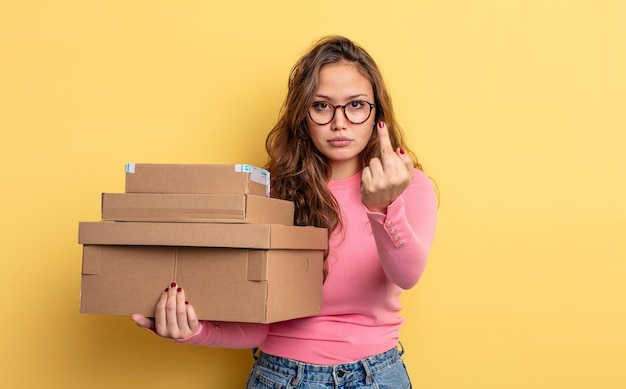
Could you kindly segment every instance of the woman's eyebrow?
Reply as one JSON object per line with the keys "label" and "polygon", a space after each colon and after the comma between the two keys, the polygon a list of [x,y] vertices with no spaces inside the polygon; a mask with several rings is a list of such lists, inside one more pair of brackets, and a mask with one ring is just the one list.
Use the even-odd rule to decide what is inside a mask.
{"label": "woman's eyebrow", "polygon": [[[355,99],[359,97],[370,97],[366,94],[364,93],[361,93],[353,95],[347,97],[346,99],[349,100]],[[332,100],[333,99],[329,96],[328,96],[321,94],[316,94],[315,97],[316,97],[328,100]]]}

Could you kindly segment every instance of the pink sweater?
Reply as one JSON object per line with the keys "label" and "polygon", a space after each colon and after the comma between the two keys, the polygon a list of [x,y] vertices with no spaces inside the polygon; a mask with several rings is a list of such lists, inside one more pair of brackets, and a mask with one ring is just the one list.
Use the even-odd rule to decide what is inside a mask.
{"label": "pink sweater", "polygon": [[201,322],[200,328],[191,336],[177,342],[214,347],[243,348],[259,347],[265,353],[316,364],[335,364],[357,360],[386,351],[397,344],[400,327],[404,321],[399,315],[401,308],[399,297],[402,290],[412,288],[422,276],[434,235],[436,220],[436,198],[431,181],[423,172],[416,170],[414,180],[401,196],[388,206],[387,215],[369,212],[362,203],[360,191],[361,173],[345,180],[331,181],[329,187],[338,202],[343,214],[344,230],[334,231],[329,242],[329,274],[324,284],[321,312],[315,316],[268,324],[217,322]]}

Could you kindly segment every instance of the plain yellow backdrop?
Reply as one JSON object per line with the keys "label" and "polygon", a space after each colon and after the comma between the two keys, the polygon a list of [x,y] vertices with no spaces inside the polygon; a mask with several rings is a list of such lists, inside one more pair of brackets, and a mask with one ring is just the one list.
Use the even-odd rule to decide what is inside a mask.
{"label": "plain yellow backdrop", "polygon": [[626,250],[622,239],[626,229],[626,152],[626,3],[620,0],[414,1],[145,1],[16,1],[0,0],[0,177],[1,257],[0,376],[6,388],[243,388],[252,361],[249,350],[224,350],[175,345],[135,327],[129,318],[78,314],[82,249],[77,243],[77,221],[100,219],[100,192],[123,192],[125,162],[264,164],[264,138],[278,115],[290,67],[315,39],[327,34],[343,34],[362,44],[375,57],[387,80],[401,122],[416,153],[441,190],[438,232],[428,268],[419,286],[403,295],[405,359],[416,388],[626,388]]}

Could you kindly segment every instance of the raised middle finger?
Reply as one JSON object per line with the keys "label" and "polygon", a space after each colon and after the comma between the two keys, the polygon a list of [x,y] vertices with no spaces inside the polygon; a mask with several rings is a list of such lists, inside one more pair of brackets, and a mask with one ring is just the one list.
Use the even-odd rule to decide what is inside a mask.
{"label": "raised middle finger", "polygon": [[387,160],[395,155],[391,142],[388,129],[386,125],[382,120],[378,124],[378,131],[379,143],[381,158],[383,165],[386,165]]}

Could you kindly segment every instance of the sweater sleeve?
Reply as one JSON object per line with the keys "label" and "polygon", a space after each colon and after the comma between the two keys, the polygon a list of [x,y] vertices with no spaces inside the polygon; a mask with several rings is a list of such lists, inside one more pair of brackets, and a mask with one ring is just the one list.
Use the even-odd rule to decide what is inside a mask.
{"label": "sweater sleeve", "polygon": [[247,323],[199,321],[199,327],[195,333],[186,338],[176,340],[176,343],[197,345],[199,346],[227,348],[253,348],[259,346],[267,337],[269,330],[269,324]]}
{"label": "sweater sleeve", "polygon": [[432,182],[422,171],[416,170],[413,180],[404,192],[388,206],[386,214],[367,211],[381,263],[387,277],[395,284],[404,289],[410,289],[418,282],[425,268],[428,256],[434,237],[436,221],[437,199]]}

